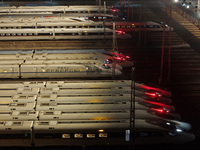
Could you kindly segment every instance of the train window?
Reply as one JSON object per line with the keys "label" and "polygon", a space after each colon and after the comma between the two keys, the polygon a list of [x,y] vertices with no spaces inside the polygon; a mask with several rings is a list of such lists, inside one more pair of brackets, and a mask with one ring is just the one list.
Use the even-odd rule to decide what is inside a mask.
{"label": "train window", "polygon": [[1,33],[1,36],[5,36],[5,34],[3,33]]}
{"label": "train window", "polygon": [[20,106],[25,106],[25,104],[23,103],[19,104],[18,104],[15,106],[22,107]]}
{"label": "train window", "polygon": [[46,112],[43,114],[48,115],[53,115],[55,113],[51,112]]}
{"label": "train window", "polygon": [[41,98],[50,98],[50,96],[48,95],[42,95]]}
{"label": "train window", "polygon": [[13,125],[22,125],[22,122],[13,122]]}
{"label": "train window", "polygon": [[126,28],[131,28],[131,26],[129,25],[127,25]]}
{"label": "train window", "polygon": [[83,138],[83,134],[79,133],[75,133],[74,136],[76,138]]}
{"label": "train window", "polygon": [[10,33],[6,33],[6,36],[10,36]]}
{"label": "train window", "polygon": [[49,125],[49,122],[39,122],[39,125]]}
{"label": "train window", "polygon": [[4,122],[0,122],[0,125],[4,125]]}
{"label": "train window", "polygon": [[40,106],[50,106],[50,104],[48,103],[41,103]]}
{"label": "train window", "polygon": [[124,26],[124,25],[120,27],[122,28],[127,28]]}
{"label": "train window", "polygon": [[62,138],[71,138],[71,135],[69,134],[62,134]]}
{"label": "train window", "polygon": [[27,115],[28,112],[21,112],[18,114],[23,115]]}

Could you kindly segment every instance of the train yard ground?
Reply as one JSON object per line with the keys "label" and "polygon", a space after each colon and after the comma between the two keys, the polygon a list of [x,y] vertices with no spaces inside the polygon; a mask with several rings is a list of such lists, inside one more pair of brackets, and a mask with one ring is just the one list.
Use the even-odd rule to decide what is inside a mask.
{"label": "train yard ground", "polygon": [[[171,34],[171,44],[169,45],[169,32],[165,32],[164,45],[163,42],[163,32],[144,32],[140,33],[138,32],[132,33],[132,39],[118,41],[118,49],[119,51],[129,55],[136,61],[135,77],[136,81],[141,82],[155,86],[167,87],[172,93],[172,100],[178,114],[180,114],[183,120],[192,124],[192,130],[197,137],[195,145],[190,145],[185,148],[192,149],[199,149],[200,125],[200,108],[199,110],[200,102],[200,58],[198,46],[199,41],[197,34],[199,31],[196,27],[174,10],[172,8],[172,16],[171,20],[174,30]],[[9,42],[0,42],[1,49],[27,49],[66,49],[77,48],[75,49],[84,48],[112,48],[112,43],[103,41],[99,42],[94,41],[90,42],[78,42],[71,43],[71,41],[13,41]],[[146,7],[142,8],[143,12],[142,19],[146,19],[156,21],[164,21],[161,15],[163,12],[160,5],[152,3],[146,3]],[[125,70],[122,79],[131,79],[130,70]],[[162,76],[160,72],[161,68],[161,57],[162,47],[164,51],[163,71]],[[171,48],[171,59],[170,70],[168,67],[168,58],[169,47]],[[134,10],[135,16],[140,16],[141,8],[135,8]],[[179,146],[177,147],[170,147],[171,149],[184,148]],[[162,149],[161,146],[152,147],[156,149]],[[146,147],[140,147],[134,149],[146,149]],[[148,7],[149,5],[155,7]],[[191,28],[193,33],[191,35]],[[168,72],[170,72],[170,77],[168,73]]]}

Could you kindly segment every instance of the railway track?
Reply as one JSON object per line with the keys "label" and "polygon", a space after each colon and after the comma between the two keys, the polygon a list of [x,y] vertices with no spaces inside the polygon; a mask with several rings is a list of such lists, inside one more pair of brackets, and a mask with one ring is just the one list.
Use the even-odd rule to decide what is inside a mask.
{"label": "railway track", "polygon": [[80,40],[67,40],[55,41],[51,41],[47,40],[49,41],[8,41],[0,42],[0,50],[11,50],[36,49],[73,49],[90,49],[98,47],[103,49],[110,48],[112,47],[111,40],[84,40],[86,41]]}

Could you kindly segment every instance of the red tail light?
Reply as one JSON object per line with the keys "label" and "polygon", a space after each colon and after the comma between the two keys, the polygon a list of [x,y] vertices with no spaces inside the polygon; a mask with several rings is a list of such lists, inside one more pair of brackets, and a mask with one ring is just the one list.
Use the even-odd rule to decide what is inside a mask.
{"label": "red tail light", "polygon": [[163,97],[161,96],[163,95],[157,92],[145,92],[145,95],[155,98],[159,97]]}
{"label": "red tail light", "polygon": [[113,12],[118,12],[118,10],[114,8],[109,9]]}
{"label": "red tail light", "polygon": [[169,113],[169,111],[168,110],[160,109],[152,108],[152,110],[162,113]]}
{"label": "red tail light", "polygon": [[120,30],[115,31],[119,34],[125,34],[125,32],[121,30]]}

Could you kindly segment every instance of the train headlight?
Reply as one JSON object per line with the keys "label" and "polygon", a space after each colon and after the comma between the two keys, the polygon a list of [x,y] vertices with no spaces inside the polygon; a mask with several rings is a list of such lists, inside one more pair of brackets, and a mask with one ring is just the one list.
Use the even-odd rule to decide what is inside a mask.
{"label": "train headlight", "polygon": [[183,132],[183,130],[179,128],[178,129],[177,127],[176,132]]}

